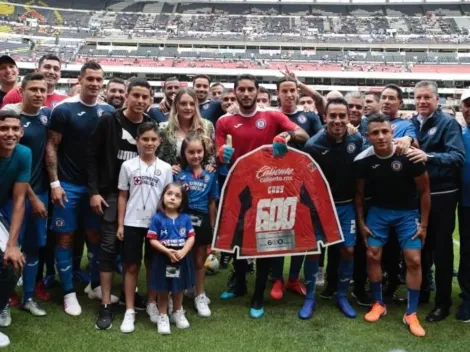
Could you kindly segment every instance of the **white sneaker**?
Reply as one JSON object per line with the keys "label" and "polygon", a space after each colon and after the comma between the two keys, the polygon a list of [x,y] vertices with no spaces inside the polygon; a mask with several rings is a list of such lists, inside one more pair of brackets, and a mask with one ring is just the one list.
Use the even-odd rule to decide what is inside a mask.
{"label": "white sneaker", "polygon": [[80,305],[77,299],[75,291],[64,296],[64,309],[66,313],[72,316],[79,316],[82,312],[81,306]]}
{"label": "white sneaker", "polygon": [[0,312],[0,327],[6,327],[10,326],[12,321],[10,309],[8,305],[1,311]]}
{"label": "white sneaker", "polygon": [[[97,286],[95,289],[91,289],[91,287],[90,285],[90,290],[87,292],[88,294],[89,299],[96,299],[102,301],[102,291],[101,286]],[[119,298],[118,297],[111,294],[111,304],[115,304],[119,302]]]}
{"label": "white sneaker", "polygon": [[10,340],[9,340],[8,336],[0,332],[0,347],[5,347],[9,345],[10,344]]}
{"label": "white sneaker", "polygon": [[135,321],[135,311],[131,309],[127,309],[122,323],[120,328],[121,332],[126,333],[130,333],[134,331],[135,329],[134,325]]}
{"label": "white sneaker", "polygon": [[205,293],[198,295],[194,300],[196,310],[198,315],[202,317],[208,317],[211,315],[211,311],[208,305],[207,300]]}
{"label": "white sneaker", "polygon": [[167,303],[168,309],[168,315],[171,316],[171,313],[172,315],[174,309],[173,304],[173,299],[171,293],[169,293],[168,298],[168,305]]}
{"label": "white sneaker", "polygon": [[324,286],[325,282],[324,271],[325,270],[321,267],[320,266],[317,273],[316,286]]}
{"label": "white sneaker", "polygon": [[153,323],[158,323],[158,319],[159,313],[156,302],[149,302],[147,305],[146,311],[150,318],[150,321]]}
{"label": "white sneaker", "polygon": [[176,324],[176,327],[180,329],[185,329],[190,327],[190,325],[186,317],[185,316],[185,311],[182,309],[178,310],[180,311],[175,311],[170,317],[170,322]]}
{"label": "white sneaker", "polygon": [[90,293],[92,291],[91,287],[91,283],[92,282],[88,283],[89,284],[85,287],[84,292],[86,294]]}
{"label": "white sneaker", "polygon": [[21,309],[27,311],[28,311],[34,316],[46,316],[47,314],[45,310],[39,307],[38,303],[32,299],[29,299],[28,301],[21,305]]}
{"label": "white sneaker", "polygon": [[157,324],[157,330],[159,334],[169,334],[171,333],[169,319],[168,315],[164,314],[160,314],[162,315],[158,315]]}

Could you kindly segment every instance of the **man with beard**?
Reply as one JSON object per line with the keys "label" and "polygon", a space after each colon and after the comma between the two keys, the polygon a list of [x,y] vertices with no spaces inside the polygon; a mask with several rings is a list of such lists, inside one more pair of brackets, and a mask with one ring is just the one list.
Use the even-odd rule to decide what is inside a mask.
{"label": "man with beard", "polygon": [[[239,114],[226,114],[217,122],[216,131],[216,146],[218,150],[218,159],[221,164],[232,165],[240,157],[262,145],[273,143],[274,139],[282,141],[284,145],[290,140],[300,143],[305,142],[309,136],[304,130],[291,121],[283,114],[277,111],[259,110],[257,106],[257,98],[259,91],[259,86],[255,76],[245,74],[237,77],[234,84],[234,88],[239,108]],[[256,284],[251,303],[250,316],[254,318],[259,318],[264,315],[264,293],[271,263],[271,259],[257,259]],[[230,287],[227,291],[222,293],[221,298],[225,300],[243,295],[247,292],[246,281],[246,275],[248,263],[246,260],[236,260],[234,264],[235,272],[235,285]],[[232,135],[232,147],[225,145],[227,135]]]}
{"label": "man with beard", "polygon": [[0,92],[0,105],[3,106],[3,101],[5,97],[10,90],[14,89],[16,85],[19,72],[15,61],[11,57],[7,55],[0,56],[0,85],[1,83]]}
{"label": "man with beard", "polygon": [[[63,100],[67,98],[66,95],[56,92],[55,89],[58,82],[61,77],[61,61],[56,55],[48,54],[40,58],[36,72],[43,74],[46,80],[47,86],[47,97],[45,103],[46,106],[52,109]],[[3,99],[3,106],[10,104],[16,104],[21,102],[23,98],[19,88],[17,88],[9,91]]]}
{"label": "man with beard", "polygon": [[196,75],[193,79],[193,89],[195,90],[199,105],[199,111],[201,116],[205,119],[209,120],[215,125],[220,116],[222,116],[224,113],[222,109],[220,100],[209,100],[209,94],[211,81],[209,76],[202,74]]}
{"label": "man with beard", "polygon": [[124,104],[125,100],[126,89],[126,85],[125,81],[119,78],[113,78],[109,80],[106,88],[105,95],[106,102],[117,110],[122,108]]}
{"label": "man with beard", "polygon": [[179,80],[175,77],[169,77],[164,83],[163,89],[164,97],[163,101],[161,102],[159,106],[150,108],[148,111],[148,116],[159,123],[167,122],[169,117],[169,113],[171,109],[173,102],[175,96],[177,92],[181,87]]}

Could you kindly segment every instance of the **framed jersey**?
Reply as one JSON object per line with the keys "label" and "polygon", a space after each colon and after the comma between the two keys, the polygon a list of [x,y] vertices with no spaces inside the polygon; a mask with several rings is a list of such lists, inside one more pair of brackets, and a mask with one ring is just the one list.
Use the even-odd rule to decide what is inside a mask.
{"label": "framed jersey", "polygon": [[283,157],[274,157],[272,145],[264,145],[238,158],[229,172],[223,188],[212,247],[217,251],[236,253],[238,258],[256,258],[313,254],[320,253],[320,242],[324,247],[343,242],[343,236],[329,186],[321,170],[314,160],[307,154],[290,147],[288,153]]}

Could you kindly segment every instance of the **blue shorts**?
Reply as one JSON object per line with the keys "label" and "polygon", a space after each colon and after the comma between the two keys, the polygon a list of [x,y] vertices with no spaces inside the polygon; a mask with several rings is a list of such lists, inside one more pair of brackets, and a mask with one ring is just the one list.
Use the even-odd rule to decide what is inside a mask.
{"label": "blue shorts", "polygon": [[[344,239],[343,245],[346,247],[354,247],[356,243],[356,215],[354,205],[351,203],[344,204],[335,204],[336,210],[339,220]],[[323,232],[319,227],[315,226],[316,228],[316,237],[318,241],[325,238]]]}
{"label": "blue shorts", "polygon": [[399,240],[400,245],[402,249],[421,249],[422,247],[421,238],[411,239],[417,233],[419,222],[420,214],[418,209],[410,210],[393,210],[380,208],[373,206],[369,209],[366,221],[366,225],[376,237],[368,236],[368,245],[370,246],[382,248],[388,240],[391,229],[394,228]]}
{"label": "blue shorts", "polygon": [[65,208],[55,205],[54,204],[52,217],[50,225],[50,229],[55,232],[62,233],[67,233],[72,232],[79,228],[86,230],[96,230],[100,229],[100,217],[95,213],[92,210],[89,203],[90,199],[86,186],[81,186],[68,183],[62,181],[61,185],[65,192],[68,200],[68,202],[64,202]]}
{"label": "blue shorts", "polygon": [[[40,247],[45,246],[47,237],[47,218],[42,218],[33,214],[30,202],[26,198],[25,205],[25,209],[24,218],[20,232],[18,242],[19,246],[33,246]],[[6,218],[9,223],[11,223],[13,204],[12,200],[9,200],[1,210],[2,215]],[[47,210],[49,199],[48,191],[41,194],[37,194],[37,196],[43,203]]]}

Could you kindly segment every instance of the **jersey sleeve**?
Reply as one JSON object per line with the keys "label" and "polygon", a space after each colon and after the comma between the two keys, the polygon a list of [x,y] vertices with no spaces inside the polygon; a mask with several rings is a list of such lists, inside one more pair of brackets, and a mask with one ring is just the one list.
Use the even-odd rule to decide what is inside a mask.
{"label": "jersey sleeve", "polygon": [[70,111],[67,109],[65,104],[61,104],[52,110],[49,129],[58,133],[63,134],[68,123],[70,118]]}
{"label": "jersey sleeve", "polygon": [[215,174],[212,174],[212,175],[209,193],[210,198],[216,200],[216,201],[219,200],[220,195],[219,194],[219,187],[217,177]]}
{"label": "jersey sleeve", "polygon": [[414,178],[422,175],[427,171],[426,168],[425,164],[421,162],[419,163],[415,163],[408,161],[410,165],[411,169],[411,173]]}
{"label": "jersey sleeve", "polygon": [[354,170],[355,178],[358,179],[366,179],[367,174],[366,172],[365,163],[362,158],[361,160],[356,160],[354,163]]}
{"label": "jersey sleeve", "polygon": [[164,185],[162,186],[166,187],[169,184],[173,182],[173,176],[171,167],[166,170],[166,176],[164,181]]}
{"label": "jersey sleeve", "polygon": [[121,167],[120,173],[119,174],[118,185],[118,189],[124,191],[128,191],[130,188],[129,183],[130,179],[129,170],[127,162],[124,162]]}
{"label": "jersey sleeve", "polygon": [[1,107],[3,107],[9,104],[14,104],[21,103],[22,101],[22,99],[21,94],[20,94],[18,89],[14,88],[15,89],[12,89],[7,93],[3,99]]}
{"label": "jersey sleeve", "polygon": [[187,231],[187,238],[190,238],[195,236],[195,232],[192,223],[191,219],[187,214],[186,217],[186,226],[185,224]]}
{"label": "jersey sleeve", "polygon": [[15,182],[22,183],[26,183],[30,182],[31,177],[32,157],[32,153],[30,149],[26,147],[22,148],[21,149],[20,160],[19,167],[20,165],[19,172],[15,181]]}
{"label": "jersey sleeve", "polygon": [[293,122],[285,115],[283,113],[277,112],[272,112],[274,113],[278,123],[278,133],[286,132],[287,131],[291,131],[295,130],[298,126]]}
{"label": "jersey sleeve", "polygon": [[215,136],[216,152],[216,154],[220,147],[221,147],[225,144],[226,140],[226,136],[227,134],[225,128],[225,119],[229,118],[227,117],[222,117],[224,118],[218,120],[216,123]]}
{"label": "jersey sleeve", "polygon": [[310,124],[309,128],[310,130],[308,132],[310,137],[314,136],[315,135],[320,131],[324,128],[323,127],[318,116],[318,115],[311,113],[313,114],[309,114],[309,118]]}
{"label": "jersey sleeve", "polygon": [[151,240],[158,240],[159,238],[160,231],[159,220],[157,215],[154,215],[152,218],[146,237]]}
{"label": "jersey sleeve", "polygon": [[417,140],[417,133],[415,125],[410,121],[407,121],[407,125],[405,129],[404,134],[406,136],[411,137],[415,140]]}

